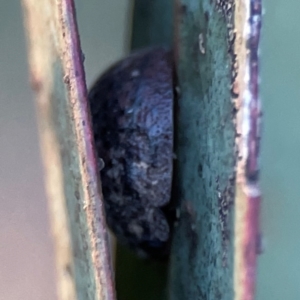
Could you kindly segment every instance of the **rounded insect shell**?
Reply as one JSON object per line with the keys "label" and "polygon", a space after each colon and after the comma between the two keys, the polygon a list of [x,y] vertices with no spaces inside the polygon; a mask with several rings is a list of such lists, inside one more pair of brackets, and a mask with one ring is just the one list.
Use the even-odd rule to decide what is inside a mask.
{"label": "rounded insect shell", "polygon": [[162,208],[169,203],[171,193],[173,161],[173,87],[172,56],[170,52],[163,48],[151,48],[134,53],[116,64],[103,74],[90,89],[89,96],[95,143],[98,157],[104,161],[104,166],[101,171],[102,190],[104,198],[107,222],[109,226],[115,234],[120,242],[127,245],[142,256],[152,257],[165,255],[168,251],[170,235],[170,227]]}

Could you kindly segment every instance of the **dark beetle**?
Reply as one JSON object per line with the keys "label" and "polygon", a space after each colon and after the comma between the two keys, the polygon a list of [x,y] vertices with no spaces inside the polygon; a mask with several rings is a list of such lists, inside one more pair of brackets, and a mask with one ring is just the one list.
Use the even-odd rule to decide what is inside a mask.
{"label": "dark beetle", "polygon": [[92,87],[89,93],[89,97],[96,148],[98,155],[104,162],[104,167],[101,171],[101,177],[107,222],[121,243],[126,244],[140,255],[149,257],[165,255],[168,251],[170,232],[170,227],[162,208],[169,203],[171,193],[173,161],[173,87],[172,56],[170,52],[163,48],[151,48],[134,53],[114,65],[101,76]]}

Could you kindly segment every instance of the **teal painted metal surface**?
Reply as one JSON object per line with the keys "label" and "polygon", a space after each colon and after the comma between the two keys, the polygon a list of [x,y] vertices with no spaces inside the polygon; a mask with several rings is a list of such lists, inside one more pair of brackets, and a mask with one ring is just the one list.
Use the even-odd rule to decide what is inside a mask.
{"label": "teal painted metal surface", "polygon": [[[91,299],[95,298],[96,284],[93,275],[93,270],[90,266],[93,264],[90,251],[90,242],[88,238],[88,231],[87,220],[83,209],[84,204],[82,199],[83,191],[80,174],[81,174],[78,150],[78,146],[74,137],[75,134],[68,100],[65,95],[65,85],[61,80],[63,72],[62,66],[60,61],[56,61],[53,67],[53,74],[55,74],[55,83],[53,89],[53,93],[50,105],[52,127],[56,135],[56,138],[60,146],[59,154],[62,158],[62,183],[66,204],[67,215],[73,252],[74,266],[66,266],[67,269],[75,279],[77,295],[78,299]],[[75,270],[72,272],[72,267]]]}
{"label": "teal painted metal surface", "polygon": [[233,204],[235,184],[235,128],[234,124],[235,114],[231,92],[231,69],[232,61],[228,26],[232,26],[230,17],[222,8],[218,8],[209,1],[193,1],[183,0],[178,2],[177,12],[178,16],[177,41],[178,78],[179,92],[175,122],[177,127],[176,154],[177,158],[176,175],[176,185],[179,204],[179,220],[175,230],[170,265],[170,281],[169,292],[171,300],[188,299],[233,299]]}

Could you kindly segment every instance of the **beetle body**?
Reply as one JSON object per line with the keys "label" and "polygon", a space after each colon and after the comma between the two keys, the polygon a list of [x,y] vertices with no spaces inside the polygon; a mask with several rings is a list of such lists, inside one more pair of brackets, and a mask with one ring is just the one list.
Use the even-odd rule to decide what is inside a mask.
{"label": "beetle body", "polygon": [[151,48],[134,53],[113,66],[100,77],[92,87],[89,93],[89,98],[96,149],[98,156],[105,162],[101,174],[102,190],[104,199],[107,223],[122,244],[126,244],[142,256],[159,256],[167,252],[170,234],[170,228],[166,217],[161,208],[168,204],[171,196],[173,161],[173,79],[171,53],[163,48]]}

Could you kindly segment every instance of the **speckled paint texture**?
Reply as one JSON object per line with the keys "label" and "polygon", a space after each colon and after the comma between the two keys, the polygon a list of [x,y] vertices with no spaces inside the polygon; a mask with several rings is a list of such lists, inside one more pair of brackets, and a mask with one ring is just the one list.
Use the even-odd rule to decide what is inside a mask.
{"label": "speckled paint texture", "polygon": [[234,167],[236,162],[235,139],[235,128],[234,124],[236,111],[232,102],[232,87],[234,58],[231,52],[232,35],[230,31],[233,27],[229,0],[221,3],[214,1],[191,1],[183,0],[177,2],[176,53],[179,91],[175,108],[175,122],[177,131],[175,140],[177,160],[175,167],[175,184],[177,191],[179,206],[179,219],[174,231],[173,246],[171,256],[169,293],[172,300],[178,299],[233,299],[233,204],[235,185],[235,174]]}

